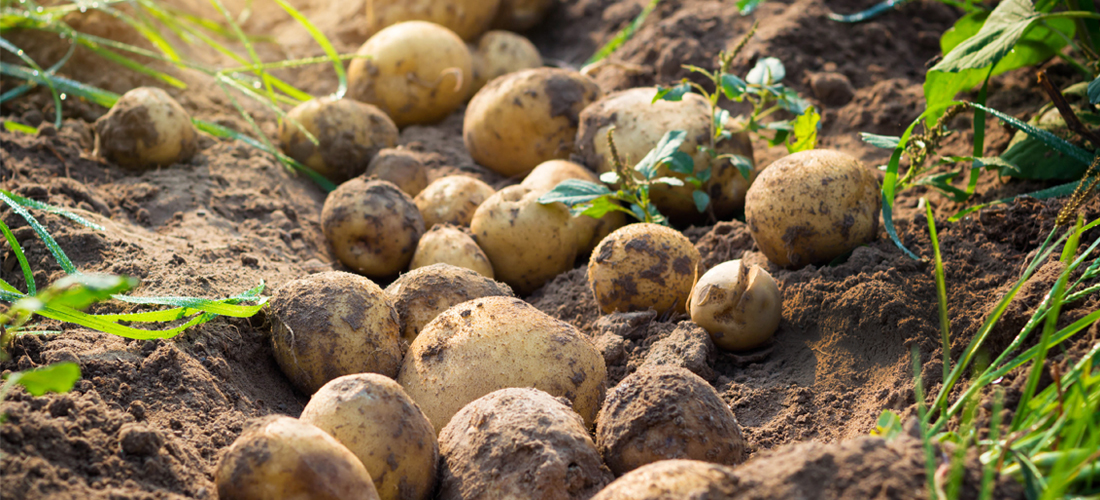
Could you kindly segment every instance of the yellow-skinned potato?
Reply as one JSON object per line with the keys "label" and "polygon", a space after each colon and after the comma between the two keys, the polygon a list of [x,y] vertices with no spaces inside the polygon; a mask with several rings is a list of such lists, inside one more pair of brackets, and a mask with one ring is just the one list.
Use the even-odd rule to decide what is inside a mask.
{"label": "yellow-skinned potato", "polygon": [[189,115],[178,102],[161,89],[153,87],[140,87],[131,90],[122,95],[107,114],[95,121],[95,155],[109,160],[124,168],[141,169],[168,165],[189,159],[196,150],[196,135]]}
{"label": "yellow-skinned potato", "polygon": [[689,310],[692,320],[708,332],[717,347],[730,351],[751,349],[762,345],[770,339],[778,327],[782,311],[782,299],[776,281],[758,265],[747,266],[739,259],[720,264],[709,270],[700,277],[689,298]]}
{"label": "yellow-skinned potato", "polygon": [[501,0],[499,9],[492,23],[492,28],[520,32],[532,28],[542,21],[546,13],[553,4],[555,0]]}
{"label": "yellow-skinned potato", "polygon": [[439,25],[422,21],[407,21],[390,26],[376,33],[361,46],[357,54],[370,57],[352,60],[348,69],[349,95],[358,100],[377,106],[389,115],[398,127],[439,121],[449,115],[459,107],[467,95],[472,79],[472,61],[467,46],[455,33]]}
{"label": "yellow-skinned potato", "polygon": [[409,196],[414,197],[422,191],[428,184],[427,167],[422,160],[423,154],[402,147],[382,149],[370,162],[366,172],[367,177],[373,176],[393,183]]}
{"label": "yellow-skinned potato", "polygon": [[489,258],[497,279],[506,283],[521,294],[529,294],[559,274],[571,269],[577,253],[577,239],[571,228],[571,216],[565,205],[555,204],[542,205],[537,201],[541,193],[522,186],[510,186],[496,193],[479,206],[470,225],[476,242]]}
{"label": "yellow-skinned potato", "polygon": [[316,426],[336,439],[357,457],[370,475],[381,500],[427,500],[434,491],[439,453],[434,428],[416,404],[393,379],[377,374],[363,373],[340,377],[329,382],[313,395],[300,416],[301,421]]}
{"label": "yellow-skinned potato", "polygon": [[637,469],[619,478],[598,493],[592,500],[641,500],[730,499],[737,498],[741,490],[740,486],[741,480],[731,467],[694,460],[662,460]]}
{"label": "yellow-skinned potato", "polygon": [[452,306],[477,298],[489,296],[499,296],[514,297],[513,292],[506,284],[500,283],[469,270],[446,264],[435,264],[411,271],[401,276],[385,289],[386,294],[395,306],[401,320],[403,340],[411,344],[427,324]]}
{"label": "yellow-skinned potato", "polygon": [[550,317],[520,299],[495,296],[476,299],[454,306],[441,314],[425,327],[410,347],[400,371],[397,380],[422,409],[439,432],[463,406],[487,394],[508,387],[533,387],[570,400],[574,409],[590,428],[606,391],[606,368],[602,356],[590,339],[571,325]]}
{"label": "yellow-skinned potato", "polygon": [[661,313],[671,309],[686,313],[686,306],[701,258],[699,252],[683,234],[668,227],[650,223],[635,223],[623,227],[611,233],[596,247],[588,264],[587,277],[597,303],[605,314],[617,311],[625,312],[653,309]]}
{"label": "yellow-skinned potato", "polygon": [[[398,129],[391,119],[375,106],[348,99],[335,100],[330,97],[323,97],[304,102],[291,110],[279,127],[279,138],[284,152],[334,182],[339,183],[364,173],[371,161],[381,149],[393,147],[397,143]],[[317,146],[311,142],[303,129],[313,135],[318,141]]]}
{"label": "yellow-skinned potato", "polygon": [[[603,184],[594,173],[579,164],[565,160],[550,160],[540,164],[527,175],[520,185],[530,188],[541,193],[547,192],[551,190],[564,180],[571,179],[583,180],[598,184]],[[613,231],[625,225],[626,221],[625,213],[617,211],[612,211],[598,219],[583,215],[574,216],[571,220],[571,226],[577,238],[578,255],[588,255],[601,240]]]}
{"label": "yellow-skinned potato", "polygon": [[492,80],[475,95],[467,107],[463,125],[463,137],[467,150],[476,162],[506,177],[525,175],[542,162],[553,159],[566,159],[571,154],[580,112],[586,106],[600,97],[601,91],[593,80],[577,72],[558,68],[535,68],[512,73]]}
{"label": "yellow-skinned potato", "polygon": [[527,38],[512,32],[500,30],[496,30],[488,32],[481,36],[476,47],[470,51],[473,58],[473,84],[470,89],[471,94],[475,93],[490,81],[498,77],[521,70],[542,67],[542,59],[538,50]]}
{"label": "yellow-skinned potato", "polygon": [[877,177],[857,159],[845,153],[829,150],[811,150],[796,153],[777,160],[764,170],[748,193],[745,209],[746,220],[753,238],[760,249],[772,262],[782,267],[799,268],[809,264],[824,264],[878,237],[879,212],[881,207],[880,188]]}
{"label": "yellow-skinned potato", "polygon": [[473,177],[465,175],[450,175],[435,180],[417,195],[414,201],[424,220],[426,227],[430,228],[437,224],[453,224],[459,226],[469,226],[477,207],[496,192],[487,184]]}
{"label": "yellow-skinned potato", "polygon": [[487,278],[494,279],[495,275],[487,256],[475,242],[469,229],[446,224],[437,224],[421,237],[409,267],[410,271],[435,264],[446,264],[471,270]]}
{"label": "yellow-skinned potato", "polygon": [[218,463],[215,475],[218,499],[225,500],[379,500],[379,495],[366,468],[352,452],[323,430],[290,417],[280,415],[265,417],[251,424],[231,446]]}
{"label": "yellow-skinned potato", "polygon": [[498,10],[501,0],[367,0],[367,22],[368,32],[373,34],[384,28],[401,22],[418,20],[434,23],[447,28],[465,40],[474,40],[488,29]]}
{"label": "yellow-skinned potato", "polygon": [[406,268],[424,231],[424,222],[413,200],[395,185],[387,181],[358,177],[344,183],[328,195],[322,209],[321,218],[322,229],[338,258],[347,266],[362,274],[373,277],[386,277],[395,275]]}

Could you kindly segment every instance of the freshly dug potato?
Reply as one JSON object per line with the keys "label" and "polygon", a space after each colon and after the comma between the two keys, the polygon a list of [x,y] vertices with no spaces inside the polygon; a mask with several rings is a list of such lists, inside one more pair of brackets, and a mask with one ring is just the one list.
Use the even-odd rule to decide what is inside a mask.
{"label": "freshly dug potato", "polygon": [[[696,174],[711,167],[711,176],[701,189],[709,194],[716,217],[727,218],[744,205],[745,194],[752,180],[744,178],[736,167],[727,160],[716,160],[698,149],[698,145],[708,145],[711,119],[709,103],[700,94],[688,93],[678,102],[660,101],[650,104],[658,90],[654,87],[643,87],[612,93],[584,109],[581,113],[575,148],[577,153],[587,167],[602,173],[614,169],[607,138],[607,131],[614,125],[614,141],[624,165],[631,167],[641,161],[668,131],[677,130],[685,131],[688,136],[679,149],[693,158]],[[682,186],[657,185],[651,189],[653,204],[666,216],[679,221],[695,221],[701,217],[692,195],[696,187],[686,183]],[[731,138],[716,144],[719,154],[736,154],[752,160],[754,154],[747,132],[737,132]],[[661,166],[657,176],[687,177]],[[736,131],[736,126],[731,119],[725,126]]]}
{"label": "freshly dug potato", "polygon": [[424,161],[425,153],[416,152],[403,147],[382,149],[371,161],[366,171],[368,177],[374,177],[391,182],[411,197],[415,197],[428,185],[427,166]]}
{"label": "freshly dug potato", "polygon": [[463,137],[467,150],[476,162],[507,177],[525,175],[540,163],[553,159],[566,159],[571,154],[579,115],[582,109],[600,97],[601,91],[594,81],[578,72],[555,68],[537,68],[512,73],[492,80],[474,96],[467,107],[463,127]]}
{"label": "freshly dug potato", "polygon": [[372,0],[367,2],[367,24],[368,32],[373,34],[389,26],[406,21],[426,21],[440,25],[454,32],[463,39],[473,40],[486,31],[499,9],[500,0]]}
{"label": "freshly dug potato", "polygon": [[280,415],[265,417],[252,423],[230,447],[216,467],[215,480],[219,500],[342,500],[346,499],[376,500],[380,498],[370,475],[354,454],[323,430],[290,417]]}
{"label": "freshly dug potato", "polygon": [[328,433],[354,454],[370,474],[381,500],[427,500],[433,493],[436,481],[439,452],[434,429],[427,418],[415,403],[393,379],[378,374],[362,373],[339,377],[326,384],[313,395],[300,416],[301,421],[315,426]]}
{"label": "freshly dug potato", "polygon": [[478,206],[495,193],[494,189],[487,184],[473,177],[465,175],[449,175],[435,180],[416,196],[414,201],[424,219],[426,227],[430,228],[436,224],[452,224],[460,226],[469,226],[474,213]]}
{"label": "freshly dug potato", "polygon": [[455,33],[439,25],[422,21],[408,21],[392,25],[376,33],[361,46],[357,54],[370,57],[354,59],[348,67],[349,95],[357,100],[376,105],[388,114],[399,128],[413,124],[430,123],[443,119],[460,106],[468,94],[468,88],[472,81],[472,61],[467,46]]}
{"label": "freshly dug potato", "polygon": [[[392,147],[397,143],[398,129],[391,119],[375,106],[349,99],[334,99],[329,96],[304,102],[291,110],[279,127],[279,137],[283,152],[336,183],[340,183],[350,178],[363,174],[374,157],[381,149]],[[314,145],[302,129],[310,133],[319,141]],[[294,125],[294,120],[300,125],[301,129]]]}
{"label": "freshly dug potato", "polygon": [[[563,160],[549,160],[538,165],[523,180],[520,185],[530,188],[541,193],[549,192],[561,182],[568,179],[576,179],[601,184],[597,176],[589,170],[574,162]],[[598,219],[587,216],[574,216],[571,220],[571,226],[577,238],[578,254],[588,255],[600,241],[613,231],[625,225],[626,221],[625,214],[618,211],[612,211]]]}
{"label": "freshly dug potato", "polygon": [[367,278],[339,271],[331,271],[312,275],[288,282],[275,291],[269,303],[268,316],[273,323],[272,341],[275,358],[285,375],[302,393],[311,394],[329,381],[343,375],[370,372],[394,377],[402,361],[399,315],[381,288]]}
{"label": "freshly dug potato", "polygon": [[782,298],[775,280],[758,265],[747,266],[740,260],[733,260],[718,265],[704,273],[695,285],[689,298],[689,311],[693,321],[708,332],[717,347],[730,351],[751,349],[766,343],[778,328],[782,311]]}
{"label": "freshly dug potato", "polygon": [[782,267],[799,268],[809,264],[824,264],[878,237],[881,202],[878,178],[857,159],[847,154],[831,150],[810,150],[792,154],[774,162],[761,173],[746,197],[745,214],[753,239],[769,260]]}
{"label": "freshly dug potato", "polygon": [[537,200],[541,193],[522,186],[510,186],[496,193],[479,206],[471,223],[471,230],[477,243],[489,258],[497,279],[506,283],[521,294],[529,294],[557,275],[571,269],[577,253],[577,238],[570,227],[571,215],[564,205],[556,204],[542,205]]}
{"label": "freshly dug potato", "polygon": [[492,28],[520,32],[532,28],[542,21],[546,13],[553,4],[554,0],[501,0],[499,9],[492,22]]}
{"label": "freshly dug potato", "polygon": [[452,307],[438,316],[424,328],[410,347],[400,371],[397,380],[424,411],[438,432],[450,421],[452,416],[468,403],[494,391],[510,387],[533,387],[570,400],[574,409],[590,428],[606,391],[606,367],[602,356],[590,339],[571,325],[548,316],[521,299],[493,296],[475,299]]}
{"label": "freshly dug potato", "polygon": [[395,275],[406,268],[424,231],[424,222],[413,200],[395,185],[387,181],[358,177],[344,183],[328,195],[322,209],[321,220],[322,229],[337,256],[344,264],[362,274],[373,277],[386,277]]}
{"label": "freshly dug potato", "polygon": [[672,309],[678,312],[686,312],[686,306],[701,258],[699,252],[683,234],[671,228],[651,223],[635,223],[623,227],[613,232],[601,241],[594,251],[588,265],[587,276],[590,287],[603,313],[636,311],[650,309],[662,312]]}
{"label": "freshly dug potato", "polygon": [[537,48],[526,37],[507,31],[496,30],[488,32],[481,36],[476,47],[470,51],[473,59],[473,83],[470,90],[471,94],[475,93],[483,87],[490,81],[498,77],[521,70],[540,67],[544,64]]}
{"label": "freshly dug potato", "polygon": [[730,467],[694,460],[662,460],[637,469],[619,478],[598,493],[592,500],[705,500],[734,499],[740,492],[739,484],[741,480]]}
{"label": "freshly dug potato", "polygon": [[746,458],[746,444],[739,424],[729,407],[710,384],[687,369],[669,366],[649,366],[629,375],[608,393],[597,420],[596,437],[597,445],[607,464],[616,475],[621,475],[644,465],[662,460],[678,458],[701,460],[727,465],[736,465]]}
{"label": "freshly dug potato", "polygon": [[437,224],[421,237],[409,267],[410,271],[436,264],[447,264],[461,268],[472,270],[484,277],[491,279],[495,277],[493,269],[486,255],[475,242],[468,228],[457,227],[449,224]]}
{"label": "freshly dug potato", "polygon": [[468,269],[461,268],[446,264],[435,264],[416,269],[404,274],[385,289],[385,293],[392,302],[400,317],[403,339],[411,344],[427,324],[452,306],[477,298],[491,296],[514,297],[513,292],[507,285],[495,281]]}
{"label": "freshly dug potato", "polygon": [[569,401],[532,388],[507,388],[493,392],[470,403],[461,409],[442,430],[439,437],[443,466],[439,500],[544,499],[548,500],[569,499],[586,500],[612,481],[613,476],[603,463],[581,417],[569,407]]}
{"label": "freshly dug potato", "polygon": [[107,159],[124,168],[141,169],[167,165],[188,160],[196,150],[196,134],[189,115],[178,102],[161,89],[153,87],[138,87],[123,94],[108,113],[96,120],[94,127],[96,134],[94,155]]}

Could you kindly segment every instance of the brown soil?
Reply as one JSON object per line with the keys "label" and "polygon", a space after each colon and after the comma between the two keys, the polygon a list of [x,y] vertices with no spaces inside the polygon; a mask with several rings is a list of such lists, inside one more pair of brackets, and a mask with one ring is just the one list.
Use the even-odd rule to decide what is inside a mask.
{"label": "brown soil", "polygon": [[[639,313],[601,317],[586,284],[584,262],[526,298],[538,308],[590,334],[605,356],[612,385],[645,364],[681,365],[712,383],[742,425],[751,458],[737,469],[748,498],[926,498],[923,453],[911,438],[892,442],[866,437],[883,409],[894,409],[906,419],[916,414],[910,348],[918,349],[925,388],[937,390],[942,372],[936,292],[932,266],[906,257],[884,234],[837,265],[791,271],[769,266],[740,221],[685,229],[708,266],[739,257],[767,267],[784,295],[783,320],[772,343],[751,353],[721,353],[688,317]],[[64,333],[20,337],[0,369],[6,373],[64,360],[79,362],[84,375],[71,393],[33,397],[17,389],[3,405],[9,419],[0,429],[3,498],[215,498],[214,465],[250,419],[271,414],[299,415],[308,398],[295,390],[276,365],[268,338],[270,326],[262,314],[250,319],[219,318],[170,340],[129,340],[64,324],[43,323]],[[56,216],[35,212],[81,271],[131,274],[143,281],[136,294],[224,297],[263,283],[272,288],[310,273],[347,269],[337,263],[319,227],[324,193],[307,179],[289,173],[271,158],[242,144],[200,137],[197,156],[184,163],[137,174],[93,158],[92,122],[106,110],[70,99],[64,127],[34,136],[0,131],[0,188],[69,209],[106,227],[97,232]],[[921,112],[924,64],[938,54],[938,37],[960,13],[937,2],[913,2],[868,23],[847,26],[822,19],[828,10],[849,13],[872,5],[871,0],[770,0],[751,16],[741,18],[730,0],[666,0],[595,78],[606,93],[639,85],[668,84],[688,75],[681,64],[712,65],[717,52],[734,46],[755,19],[761,29],[734,64],[743,73],[762,55],[781,57],[787,68],[787,82],[818,105],[824,119],[819,145],[848,151],[872,166],[883,163],[889,152],[863,144],[856,133],[897,134]],[[955,356],[962,350],[1050,229],[1063,201],[1026,200],[986,210],[952,225],[944,220],[960,207],[920,188],[901,194],[896,222],[903,243],[926,259],[933,255],[919,198],[927,195],[938,209]],[[575,67],[642,9],[642,0],[565,0],[530,36],[546,57]],[[440,156],[429,178],[463,171],[499,188],[513,182],[476,165],[463,148],[461,110],[438,125],[406,127],[398,142]],[[296,1],[344,53],[364,42],[362,2]],[[258,4],[246,29],[275,36],[282,45],[259,44],[265,60],[319,54],[307,35],[284,15]],[[247,131],[221,92],[202,76],[181,75],[192,89],[170,91],[194,115]],[[151,81],[112,67],[80,50],[64,74],[118,92]],[[1023,71],[995,80],[990,104],[1017,115],[1034,110],[1042,98]],[[1004,347],[1056,277],[1048,267],[1026,288],[993,335],[991,348]],[[26,223],[9,209],[0,213],[24,247],[40,285],[64,275]],[[1,116],[35,126],[54,113],[47,93],[38,91],[1,108]],[[335,88],[332,69],[322,65],[280,75],[318,96]],[[13,33],[10,38],[42,63],[53,64],[65,50],[37,35]],[[985,175],[979,188],[983,201],[1040,188],[1037,183],[1005,183]],[[20,267],[7,245],[0,247],[0,278],[21,285]],[[1008,143],[1010,131],[990,120],[987,142],[994,151]],[[1100,306],[1095,298],[1066,307],[1063,321],[1069,322]],[[785,150],[757,142],[756,162],[765,164],[783,155]],[[107,20],[92,19],[83,28],[102,34],[128,34]],[[961,131],[948,141],[944,153],[965,153],[970,133]],[[1072,357],[1100,335],[1094,327],[1061,356]],[[250,106],[269,135],[277,124],[262,108]],[[1004,380],[1010,405],[1021,389],[1017,376]],[[115,303],[94,306],[97,312],[138,310]],[[1020,489],[1009,483],[995,497],[1021,497]],[[1093,201],[1084,210],[1088,218],[1100,217],[1100,203]],[[959,117],[957,127],[964,130],[970,117]]]}

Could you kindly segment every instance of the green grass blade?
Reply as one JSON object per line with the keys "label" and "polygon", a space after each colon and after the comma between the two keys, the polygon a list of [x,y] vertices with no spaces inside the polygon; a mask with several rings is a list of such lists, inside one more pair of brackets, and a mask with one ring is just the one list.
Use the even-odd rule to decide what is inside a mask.
{"label": "green grass blade", "polygon": [[10,132],[16,132],[31,135],[37,135],[37,128],[10,120],[4,120],[3,125],[4,129]]}
{"label": "green grass blade", "polygon": [[[259,65],[263,63],[248,38],[240,27],[234,20],[229,12],[224,6],[220,0],[210,0],[210,2],[225,18],[227,22],[237,36],[239,42],[244,46],[250,57],[253,63]],[[267,73],[261,70],[258,70],[254,72],[263,82],[269,98],[273,106],[276,102],[275,95]]]}
{"label": "green grass blade", "polygon": [[0,73],[12,77],[47,85],[55,86],[60,91],[80,97],[107,108],[111,107],[120,98],[118,94],[90,86],[80,82],[56,75],[46,75],[35,71],[31,68],[0,62]]}
{"label": "green grass blade", "polygon": [[[34,84],[27,84],[21,85],[7,92],[0,96],[0,104],[20,96],[26,92],[34,88]],[[75,52],[75,45],[71,44],[69,49],[63,57],[46,70],[46,74],[53,74],[67,63],[68,61]]]}
{"label": "green grass blade", "polygon": [[0,201],[2,201],[12,208],[15,212],[27,221],[34,231],[43,242],[62,268],[68,274],[79,274],[79,272],[72,263],[64,252],[44,227],[24,208],[5,194],[0,193]]}
{"label": "green grass blade", "polygon": [[26,296],[16,288],[6,281],[0,278],[0,294],[4,294],[0,298],[1,301],[12,302]]}
{"label": "green grass blade", "polygon": [[[21,247],[8,226],[0,219],[0,230],[3,234],[21,267],[29,295],[33,295],[37,293],[35,281],[33,273]],[[11,290],[15,290],[13,286]]]}
{"label": "green grass blade", "polygon": [[585,66],[593,64],[609,56],[622,45],[628,41],[642,25],[650,13],[653,12],[660,2],[660,0],[651,0],[633,21],[621,30],[608,42],[600,48],[586,61]]}
{"label": "green grass blade", "polygon": [[[1002,418],[1002,412],[1004,400],[1004,392],[1002,388],[997,387],[993,396],[993,403],[989,433],[989,440],[994,443],[997,443],[1000,437],[1000,430]],[[1000,460],[1000,453],[994,453],[992,459],[983,465],[982,478],[979,500],[991,500],[995,484],[995,466]]]}
{"label": "green grass blade", "polygon": [[101,4],[98,9],[124,22],[133,28],[167,57],[174,62],[180,62],[181,58],[174,48],[159,32],[155,26],[152,26],[148,23],[134,18],[116,9]]}
{"label": "green grass blade", "polygon": [[931,241],[934,250],[935,270],[935,276],[939,306],[941,333],[941,340],[943,355],[943,380],[947,380],[950,374],[951,351],[950,338],[950,323],[948,312],[944,269],[940,249],[936,227],[931,204],[925,201],[927,219]]}
{"label": "green grass blade", "polygon": [[[31,69],[31,73],[35,75],[44,75],[49,74],[42,68],[22,50],[12,44],[0,36],[0,47],[14,54],[29,65]],[[56,128],[60,129],[62,122],[62,105],[59,93],[51,79],[46,79],[44,83],[46,83],[50,89],[55,105],[55,119],[54,124]]]}
{"label": "green grass blade", "polygon": [[0,193],[4,194],[16,203],[24,207],[36,209],[64,217],[87,227],[100,231],[105,229],[101,226],[87,220],[63,208],[50,205],[17,195],[7,190],[0,189]]}
{"label": "green grass blade", "polygon": [[[337,98],[342,98],[345,94],[347,90],[347,77],[342,63],[335,49],[325,35],[306,17],[284,0],[275,0],[275,2],[304,27],[317,42],[332,61],[337,76],[338,86],[335,96]],[[652,0],[653,5],[660,0]]]}
{"label": "green grass blade", "polygon": [[1028,135],[1041,141],[1049,147],[1086,165],[1091,165],[1095,157],[1095,153],[1090,152],[1074,145],[1048,131],[1037,128],[999,111],[977,103],[968,103],[968,105],[994,116],[1015,128],[1024,132]]}
{"label": "green grass blade", "polygon": [[45,308],[36,313],[41,316],[63,322],[72,323],[103,332],[120,336],[127,338],[145,340],[171,338],[193,326],[207,322],[217,316],[212,314],[202,314],[177,327],[159,330],[146,330],[129,327],[69,308]]}
{"label": "green grass blade", "polygon": [[186,89],[187,85],[183,82],[163,72],[155,70],[143,64],[109,50],[90,43],[81,43],[101,57],[131,70],[157,79],[167,84],[180,89]]}

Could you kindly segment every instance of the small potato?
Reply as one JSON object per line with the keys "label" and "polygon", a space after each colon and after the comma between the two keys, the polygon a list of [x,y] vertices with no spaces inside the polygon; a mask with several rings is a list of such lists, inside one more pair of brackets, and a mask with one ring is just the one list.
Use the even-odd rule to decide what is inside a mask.
{"label": "small potato", "polygon": [[312,275],[288,282],[276,290],[269,303],[268,317],[273,321],[272,341],[275,358],[283,372],[296,388],[305,394],[312,394],[330,380],[346,374],[371,372],[394,377],[402,361],[399,315],[381,288],[367,278],[339,271],[331,271]]}
{"label": "small potato", "polygon": [[545,205],[538,203],[539,192],[520,186],[510,186],[493,195],[478,207],[471,223],[471,229],[478,244],[489,258],[497,279],[506,283],[521,294],[530,294],[551,279],[572,268],[577,252],[577,239],[571,228],[571,215],[564,205],[556,204]]}
{"label": "small potato", "polygon": [[373,34],[384,28],[401,22],[417,20],[426,21],[440,25],[454,32],[463,39],[473,40],[486,31],[497,13],[500,0],[368,0],[367,5],[367,31]]}
{"label": "small potato", "polygon": [[508,388],[495,391],[474,401],[462,408],[443,429],[439,437],[443,467],[439,500],[547,499],[588,499],[613,480],[613,476],[604,464],[580,416],[570,408],[569,401],[532,388]]}
{"label": "small potato", "polygon": [[671,228],[651,223],[635,223],[623,227],[613,232],[601,241],[594,251],[588,265],[587,276],[590,287],[603,313],[637,311],[651,309],[662,312],[672,309],[678,312],[686,312],[686,306],[701,258],[699,252],[683,234]]}
{"label": "small potato", "polygon": [[[520,185],[534,190],[540,193],[545,193],[551,190],[564,180],[571,179],[583,180],[598,184],[602,184],[595,174],[579,164],[564,160],[550,160],[540,164],[526,176]],[[571,227],[577,238],[578,254],[588,255],[600,241],[613,231],[625,225],[626,221],[625,214],[618,211],[612,211],[598,219],[583,215],[573,216],[571,220]]]}
{"label": "small potato", "polygon": [[391,182],[411,197],[415,197],[428,185],[427,164],[430,160],[427,154],[414,151],[402,147],[382,149],[371,161],[366,171],[368,177],[374,177]]}
{"label": "small potato", "polygon": [[376,33],[361,46],[357,54],[370,57],[351,60],[348,70],[349,95],[357,100],[376,105],[388,114],[398,127],[414,124],[432,123],[441,120],[457,109],[469,94],[468,88],[472,81],[472,61],[466,44],[453,32],[439,25],[422,21],[408,21],[392,25]]}
{"label": "small potato", "polygon": [[546,13],[553,4],[555,0],[501,0],[499,8],[492,22],[492,28],[518,32],[525,31],[534,27],[544,19]]}
{"label": "small potato", "polygon": [[778,327],[781,318],[782,300],[777,284],[771,276],[758,265],[748,267],[740,260],[733,260],[715,266],[700,277],[689,298],[689,311],[693,321],[708,332],[717,347],[730,351],[751,349],[762,345],[769,340]]}
{"label": "small potato", "polygon": [[479,90],[492,80],[498,77],[521,70],[540,67],[544,64],[537,48],[526,37],[507,31],[497,30],[485,33],[480,39],[476,47],[470,51],[473,58],[473,84],[470,91],[471,95]]}
{"label": "small potato", "polygon": [[467,108],[463,125],[463,137],[467,150],[476,162],[506,177],[525,175],[540,163],[553,159],[566,159],[572,152],[580,111],[600,97],[601,91],[593,80],[577,72],[558,68],[535,68],[512,73],[492,80],[473,97]]}
{"label": "small potato", "polygon": [[662,460],[637,469],[619,478],[598,493],[592,500],[719,500],[739,498],[741,478],[730,467],[694,460]]}
{"label": "small potato", "polygon": [[477,298],[491,296],[514,297],[512,290],[506,285],[485,277],[468,269],[459,268],[448,264],[435,264],[411,271],[401,276],[385,289],[386,294],[393,304],[399,315],[402,327],[402,336],[405,341],[411,344],[427,324],[452,306]]}
{"label": "small potato", "polygon": [[393,379],[378,374],[362,373],[339,377],[327,383],[314,394],[303,410],[300,419],[304,423],[311,424],[328,433],[354,454],[370,474],[381,500],[427,500],[433,493],[436,480],[439,452],[434,429],[427,418],[415,403]]}
{"label": "small potato", "polygon": [[879,182],[873,171],[867,168],[857,159],[847,154],[831,150],[810,150],[792,154],[774,162],[764,170],[750,189],[746,198],[745,215],[752,237],[762,252],[774,263],[783,267],[800,268],[810,264],[824,264],[878,237],[881,203]]}
{"label": "small potato", "polygon": [[596,443],[607,464],[616,475],[621,475],[644,465],[662,460],[678,458],[701,460],[734,466],[746,458],[746,444],[738,422],[729,407],[705,380],[684,368],[667,366],[650,366],[637,371],[624,379],[608,393],[597,420]]}
{"label": "small potato", "polygon": [[214,475],[219,500],[345,500],[380,500],[369,473],[353,453],[324,431],[314,426],[286,416],[272,415],[254,422],[238,437],[219,461]]}
{"label": "small potato", "polygon": [[430,228],[436,224],[451,224],[468,227],[478,206],[495,193],[494,189],[487,184],[473,177],[465,175],[451,175],[437,179],[426,187],[414,200],[418,209],[423,217],[426,227]]}
{"label": "small potato", "polygon": [[412,199],[395,185],[387,181],[359,177],[345,182],[329,194],[322,208],[321,221],[322,229],[337,256],[344,264],[362,274],[372,277],[389,277],[397,274],[406,268],[424,231],[424,222]]}
{"label": "small potato", "polygon": [[410,271],[435,264],[447,264],[466,269],[472,270],[489,279],[494,279],[495,275],[487,256],[475,242],[469,229],[458,227],[448,224],[437,224],[421,237],[410,266]]}
{"label": "small potato", "polygon": [[[398,129],[391,119],[375,106],[348,99],[334,99],[329,96],[304,102],[291,110],[279,127],[279,137],[282,149],[286,154],[336,183],[363,174],[374,156],[383,148],[393,147],[397,143]],[[309,132],[319,141],[315,146],[301,129]]]}
{"label": "small potato", "polygon": [[606,391],[606,368],[603,357],[588,337],[569,324],[553,318],[520,299],[492,296],[472,300],[452,307],[438,316],[424,328],[410,347],[400,371],[397,380],[424,411],[438,433],[462,407],[486,394],[508,387],[533,387],[570,400],[574,409],[590,428]]}
{"label": "small potato", "polygon": [[161,89],[153,87],[138,87],[123,94],[108,113],[96,120],[94,127],[96,134],[94,155],[107,159],[124,168],[133,169],[146,169],[189,160],[196,150],[196,134],[189,115],[178,102]]}

